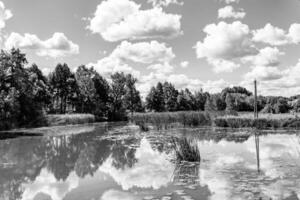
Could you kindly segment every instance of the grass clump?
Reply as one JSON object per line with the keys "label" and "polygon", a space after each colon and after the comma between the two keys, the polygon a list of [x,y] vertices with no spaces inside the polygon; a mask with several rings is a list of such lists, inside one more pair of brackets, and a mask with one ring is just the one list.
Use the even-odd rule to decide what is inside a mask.
{"label": "grass clump", "polygon": [[180,124],[184,126],[191,126],[189,127],[198,126],[207,126],[211,125],[211,118],[209,114],[205,112],[187,111],[189,112],[180,111],[182,112],[175,112],[153,113],[136,113],[132,116],[131,120],[136,124],[142,128],[140,129],[145,129],[149,124],[154,125],[157,129],[168,128],[173,125],[176,124]]}
{"label": "grass clump", "polygon": [[173,144],[176,156],[177,161],[182,162],[180,161],[196,162],[200,162],[201,160],[200,151],[196,140],[194,139],[189,139],[185,137],[181,138],[179,138],[173,139]]}

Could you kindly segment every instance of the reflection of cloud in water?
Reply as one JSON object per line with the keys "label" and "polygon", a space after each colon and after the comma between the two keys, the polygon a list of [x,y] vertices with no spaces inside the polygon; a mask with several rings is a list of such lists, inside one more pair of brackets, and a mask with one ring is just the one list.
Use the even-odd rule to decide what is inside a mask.
{"label": "reflection of cloud in water", "polygon": [[210,164],[209,169],[200,169],[199,173],[200,185],[203,187],[207,186],[211,193],[210,200],[237,200],[242,198],[236,197],[232,197],[231,191],[232,187],[232,183],[230,181],[230,177],[227,178],[226,176],[218,172],[219,167],[221,169],[225,167],[231,167],[241,162],[243,162],[243,158],[235,155],[228,155],[220,154],[216,161]]}
{"label": "reflection of cloud in water", "polygon": [[115,190],[111,189],[113,190],[109,190],[103,193],[103,194],[99,200],[139,200],[139,198],[132,194],[127,192],[119,191]]}
{"label": "reflection of cloud in water", "polygon": [[167,186],[167,184],[171,181],[173,172],[175,167],[168,159],[168,155],[161,153],[157,151],[153,150],[148,140],[145,138],[141,140],[140,147],[136,151],[135,156],[138,161],[132,168],[127,167],[124,169],[116,169],[112,164],[113,160],[111,157],[106,160],[100,168],[100,170],[112,176],[117,183],[122,186],[123,190],[127,190],[133,187],[158,189],[163,186]]}
{"label": "reflection of cloud in water", "polygon": [[[294,135],[269,135],[260,137],[260,165],[262,174],[257,174],[257,168],[255,142],[254,138],[252,137],[241,145],[223,142],[214,145],[208,144],[208,148],[207,152],[213,151],[212,157],[208,157],[209,162],[202,165],[199,173],[201,186],[207,186],[211,193],[210,200],[220,199],[239,199],[244,193],[244,191],[252,191],[249,197],[254,199],[253,192],[259,192],[268,199],[271,198],[275,200],[280,199],[291,198],[295,199],[300,198],[300,175],[299,168],[300,160],[299,151],[300,147],[299,138]],[[248,183],[249,178],[254,180]],[[257,184],[262,182],[264,184]]]}
{"label": "reflection of cloud in water", "polygon": [[45,169],[43,169],[40,174],[35,180],[34,182],[27,184],[27,183],[22,186],[26,189],[25,190],[22,196],[22,200],[33,200],[35,196],[40,194],[42,193],[50,196],[52,200],[62,200],[68,192],[77,187],[79,182],[78,178],[75,174],[74,172],[70,174],[68,178],[64,182],[58,181],[56,179],[52,173],[50,173]]}

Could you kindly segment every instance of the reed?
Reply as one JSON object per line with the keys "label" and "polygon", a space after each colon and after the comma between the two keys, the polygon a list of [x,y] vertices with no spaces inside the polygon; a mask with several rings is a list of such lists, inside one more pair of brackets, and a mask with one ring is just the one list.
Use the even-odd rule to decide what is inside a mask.
{"label": "reed", "polygon": [[287,115],[263,115],[256,119],[242,115],[237,117],[232,116],[218,117],[214,119],[214,125],[218,127],[240,128],[247,128],[268,129],[289,128],[300,128],[300,119],[296,116],[285,114]]}
{"label": "reed", "polygon": [[87,123],[91,123],[95,122],[95,116],[91,114],[66,114],[62,115],[56,114],[58,115],[47,115],[46,117],[48,126],[65,125],[83,124]]}
{"label": "reed", "polygon": [[175,112],[153,113],[135,113],[131,118],[132,121],[143,129],[149,125],[149,124],[154,125],[157,129],[168,128],[173,125],[176,124],[180,124],[184,126],[194,127],[197,126],[210,126],[211,124],[211,115],[205,112],[187,111],[186,112],[182,111],[183,112]]}
{"label": "reed", "polygon": [[173,146],[175,151],[176,159],[177,161],[182,162],[180,161],[196,162],[200,162],[201,159],[200,152],[196,139],[190,139],[186,137],[182,137],[184,138],[179,138],[173,139]]}

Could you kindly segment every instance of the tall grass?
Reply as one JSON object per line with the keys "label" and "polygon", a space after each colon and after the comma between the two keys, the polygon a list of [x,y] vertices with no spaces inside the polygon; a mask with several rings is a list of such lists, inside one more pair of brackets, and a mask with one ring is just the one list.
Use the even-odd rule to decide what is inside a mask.
{"label": "tall grass", "polygon": [[218,127],[240,128],[248,128],[267,129],[288,128],[300,128],[300,119],[296,116],[288,114],[282,114],[274,115],[276,114],[268,115],[270,114],[259,115],[261,116],[257,119],[254,119],[253,116],[246,115],[242,115],[237,117],[236,116],[232,116],[218,117],[214,119],[214,125]]}
{"label": "tall grass", "polygon": [[179,138],[173,139],[173,144],[176,156],[177,161],[182,162],[180,161],[196,162],[200,162],[201,159],[200,152],[196,139],[190,139],[186,137],[182,137],[184,138]]}
{"label": "tall grass", "polygon": [[147,129],[147,125],[149,124],[154,125],[157,129],[168,128],[173,125],[176,124],[180,124],[184,126],[207,126],[211,125],[211,117],[208,113],[204,112],[189,111],[187,112],[181,111],[183,112],[176,112],[154,113],[136,113],[132,116],[131,120],[138,125],[143,129]]}
{"label": "tall grass", "polygon": [[83,124],[87,123],[91,123],[95,122],[95,116],[91,114],[66,114],[62,115],[56,114],[54,115],[47,115],[46,117],[48,126],[65,125]]}

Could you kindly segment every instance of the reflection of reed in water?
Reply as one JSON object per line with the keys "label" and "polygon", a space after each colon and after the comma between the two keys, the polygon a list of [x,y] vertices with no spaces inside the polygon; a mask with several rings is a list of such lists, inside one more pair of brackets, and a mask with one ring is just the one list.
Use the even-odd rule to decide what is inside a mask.
{"label": "reflection of reed in water", "polygon": [[[198,183],[199,175],[199,167],[200,163],[193,162],[195,163],[187,162],[177,162],[174,170],[173,177],[173,183],[176,185],[189,186],[187,185],[194,187]],[[192,189],[191,187],[190,189]]]}
{"label": "reflection of reed in water", "polygon": [[175,151],[176,161],[176,165],[173,176],[173,181],[175,184],[182,185],[189,185],[191,186],[196,183],[198,179],[199,167],[199,163],[201,159],[199,147],[196,139],[194,137],[193,139],[185,137],[181,137],[183,138],[173,138],[173,146]]}
{"label": "reflection of reed in water", "polygon": [[173,144],[176,156],[176,160],[180,162],[180,161],[199,162],[200,162],[201,159],[200,152],[196,139],[192,139],[185,137],[181,138],[173,138]]}

